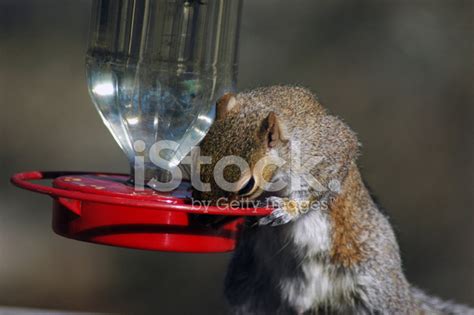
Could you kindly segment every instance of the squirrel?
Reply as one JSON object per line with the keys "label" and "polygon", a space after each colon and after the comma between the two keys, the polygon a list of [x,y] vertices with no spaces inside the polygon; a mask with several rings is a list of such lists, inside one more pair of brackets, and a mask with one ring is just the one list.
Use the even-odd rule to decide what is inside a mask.
{"label": "squirrel", "polygon": [[[295,86],[274,86],[233,94],[226,94],[217,102],[215,121],[199,146],[202,155],[212,157],[212,163],[201,165],[200,174],[202,182],[210,183],[210,191],[194,191],[193,198],[215,202],[218,198],[270,201],[275,208],[268,216],[258,219],[247,217],[239,232],[238,242],[225,279],[225,295],[230,305],[231,312],[236,315],[305,314],[474,314],[474,309],[429,296],[419,289],[409,284],[403,272],[399,247],[391,225],[372,198],[362,179],[356,163],[360,145],[355,133],[340,119],[329,113],[309,90]],[[244,174],[231,168],[224,169],[224,177],[236,187],[231,191],[223,190],[215,181],[213,170],[217,162],[225,156],[238,156],[247,162],[250,170]],[[276,165],[258,163],[268,157],[290,161],[295,153],[299,155],[301,164],[283,163]],[[300,185],[287,185],[279,190],[274,185],[297,181]],[[292,150],[296,143],[298,151]],[[258,167],[261,174],[256,175]]]}

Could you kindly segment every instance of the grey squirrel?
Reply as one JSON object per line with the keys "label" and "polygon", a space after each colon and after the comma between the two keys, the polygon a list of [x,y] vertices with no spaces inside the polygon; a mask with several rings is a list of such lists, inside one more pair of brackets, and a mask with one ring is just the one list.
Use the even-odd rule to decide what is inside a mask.
{"label": "grey squirrel", "polygon": [[[225,292],[233,314],[251,315],[286,314],[474,314],[474,310],[429,296],[408,283],[403,272],[398,245],[392,227],[371,197],[361,178],[356,162],[359,145],[356,135],[344,122],[326,111],[311,92],[304,88],[291,86],[276,86],[252,90],[235,95],[227,94],[217,102],[216,119],[200,146],[202,156],[212,156],[212,163],[201,165],[201,180],[210,184],[211,190],[207,192],[195,192],[193,198],[215,201],[220,198],[270,201],[277,207],[270,215],[259,220],[247,219],[240,232],[239,241],[226,275]],[[230,168],[224,174],[229,182],[235,182],[236,188],[229,193],[218,186],[213,175],[214,164],[225,156],[240,156],[250,165],[250,173],[242,174]],[[277,166],[269,164],[263,166],[257,162],[268,156],[290,161],[295,153],[290,147],[298,142],[301,163],[298,167],[288,163]],[[300,183],[297,190],[290,184],[276,191],[269,188],[277,182],[289,182],[297,179]],[[260,176],[255,174],[255,168],[260,168]]]}

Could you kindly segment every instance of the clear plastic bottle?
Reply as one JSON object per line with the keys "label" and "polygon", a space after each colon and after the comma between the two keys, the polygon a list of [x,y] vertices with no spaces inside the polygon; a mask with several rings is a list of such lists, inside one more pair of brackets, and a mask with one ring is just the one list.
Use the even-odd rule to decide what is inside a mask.
{"label": "clear plastic bottle", "polygon": [[144,144],[145,174],[145,181],[155,178],[162,179],[167,172],[153,164],[149,158],[149,148],[159,140],[171,140],[179,144],[175,150],[168,151],[164,157],[169,167],[175,167],[204,136],[214,119],[214,106],[216,99],[224,93],[236,89],[238,37],[242,0],[94,0],[89,45],[86,61],[87,76],[90,95],[104,122],[128,158],[133,172],[135,156],[134,143],[142,140]]}

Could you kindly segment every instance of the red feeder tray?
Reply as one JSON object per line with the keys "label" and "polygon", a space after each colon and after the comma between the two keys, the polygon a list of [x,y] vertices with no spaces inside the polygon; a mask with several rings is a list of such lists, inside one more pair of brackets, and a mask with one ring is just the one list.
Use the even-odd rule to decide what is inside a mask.
{"label": "red feeder tray", "polygon": [[[12,183],[21,188],[48,195],[53,198],[53,230],[58,234],[73,239],[108,245],[150,250],[205,253],[231,251],[235,248],[237,228],[242,221],[242,216],[264,216],[272,211],[267,208],[238,208],[192,205],[188,203],[190,195],[189,184],[185,183],[170,194],[160,193],[150,189],[139,191],[127,183],[130,176],[120,174],[73,172],[41,172],[35,171],[16,174],[11,178]],[[234,216],[235,220],[228,221],[217,227],[210,227],[193,219],[198,213],[217,216]],[[44,179],[52,180],[52,187],[30,181]]]}

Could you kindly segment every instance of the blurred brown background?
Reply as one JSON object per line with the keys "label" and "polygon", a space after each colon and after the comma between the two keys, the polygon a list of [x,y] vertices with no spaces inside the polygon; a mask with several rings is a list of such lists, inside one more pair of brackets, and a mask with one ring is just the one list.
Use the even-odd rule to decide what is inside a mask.
{"label": "blurred brown background", "polygon": [[[244,7],[241,40],[240,88],[244,88],[281,83],[296,83],[312,88],[331,110],[344,118],[358,133],[363,146],[360,164],[367,180],[390,215],[400,240],[406,272],[410,281],[434,294],[474,305],[474,222],[473,218],[474,156],[473,146],[474,54],[474,0],[369,1],[301,0],[246,0]],[[126,159],[101,122],[88,96],[84,72],[84,63],[91,1],[34,1],[0,0],[0,105],[0,305],[6,305],[143,314],[223,314],[226,308],[220,291],[229,254],[195,255],[149,252],[94,245],[68,240],[55,235],[50,229],[50,198],[13,188],[7,181],[11,173],[28,170],[75,170],[128,171]]]}

